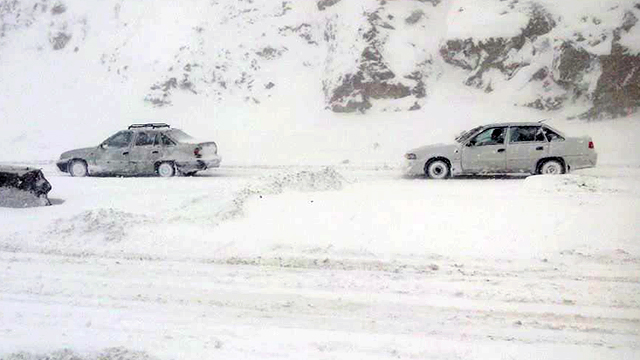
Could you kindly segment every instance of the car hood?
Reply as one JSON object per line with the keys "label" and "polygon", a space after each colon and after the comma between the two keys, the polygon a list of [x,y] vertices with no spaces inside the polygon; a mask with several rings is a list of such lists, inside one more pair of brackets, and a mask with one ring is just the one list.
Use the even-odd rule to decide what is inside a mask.
{"label": "car hood", "polygon": [[409,150],[407,153],[411,153],[416,154],[419,158],[427,155],[442,155],[444,156],[452,153],[459,148],[457,144],[442,144],[438,144],[428,145]]}
{"label": "car hood", "polygon": [[77,157],[85,157],[92,154],[96,151],[96,147],[90,147],[86,148],[81,148],[68,151],[65,152],[61,154],[60,159],[67,159]]}

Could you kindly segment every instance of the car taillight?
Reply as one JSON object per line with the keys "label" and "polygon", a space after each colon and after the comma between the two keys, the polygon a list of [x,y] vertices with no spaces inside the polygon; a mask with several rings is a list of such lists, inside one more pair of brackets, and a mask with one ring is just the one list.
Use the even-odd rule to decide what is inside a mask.
{"label": "car taillight", "polygon": [[202,149],[198,147],[196,147],[193,152],[196,157],[199,158],[201,157],[200,150]]}
{"label": "car taillight", "polygon": [[589,150],[590,149],[594,149],[594,145],[593,141],[590,141],[588,145]]}

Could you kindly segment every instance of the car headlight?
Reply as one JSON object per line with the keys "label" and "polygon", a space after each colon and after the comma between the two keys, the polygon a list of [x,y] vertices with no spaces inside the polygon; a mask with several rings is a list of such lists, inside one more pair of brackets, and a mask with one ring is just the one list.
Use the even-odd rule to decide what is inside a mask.
{"label": "car headlight", "polygon": [[416,160],[417,158],[416,154],[412,153],[408,153],[404,155],[407,160]]}

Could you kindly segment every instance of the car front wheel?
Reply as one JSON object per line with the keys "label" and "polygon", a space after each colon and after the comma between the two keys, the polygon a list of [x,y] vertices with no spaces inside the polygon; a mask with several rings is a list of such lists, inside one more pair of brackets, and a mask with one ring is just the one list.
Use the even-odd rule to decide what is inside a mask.
{"label": "car front wheel", "polygon": [[158,166],[157,171],[158,175],[162,177],[172,177],[175,173],[175,168],[173,163],[167,162],[163,162]]}
{"label": "car front wheel", "polygon": [[69,164],[69,174],[73,177],[85,177],[88,173],[87,165],[85,161],[81,160],[72,160]]}
{"label": "car front wheel", "polygon": [[444,179],[449,177],[450,171],[450,166],[446,161],[437,159],[439,160],[434,160],[430,162],[426,165],[426,174],[429,178],[434,179]]}
{"label": "car front wheel", "polygon": [[558,161],[556,160],[546,160],[540,167],[539,174],[553,175],[562,174],[565,172],[564,166]]}

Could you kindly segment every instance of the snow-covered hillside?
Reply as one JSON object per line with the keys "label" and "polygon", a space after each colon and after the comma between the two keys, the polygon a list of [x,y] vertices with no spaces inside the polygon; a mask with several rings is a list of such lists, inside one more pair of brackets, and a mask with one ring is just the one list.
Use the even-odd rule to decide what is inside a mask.
{"label": "snow-covered hillside", "polygon": [[[339,359],[640,359],[640,114],[640,1],[627,0],[0,0],[0,162],[37,165],[52,184],[51,206],[25,209],[0,207],[0,360]],[[407,149],[449,141],[462,130],[490,122],[544,119],[569,135],[591,135],[598,155],[598,167],[554,176],[465,177],[440,181],[400,176],[399,166]],[[200,138],[216,140],[223,166],[188,177],[72,177],[59,171],[53,161],[65,150],[95,145],[132,122],[164,121]]]}
{"label": "snow-covered hillside", "polygon": [[4,131],[0,135],[0,161],[50,161],[65,149],[97,144],[113,132],[137,120],[164,121],[219,142],[226,163],[278,163],[282,164],[355,162],[391,163],[401,155],[406,145],[415,145],[488,121],[628,114],[638,106],[638,56],[640,5],[630,0],[589,0],[558,2],[549,0],[472,2],[456,0],[358,1],[341,0],[239,1],[235,0],[163,1],[1,0],[0,5],[0,120]]}

